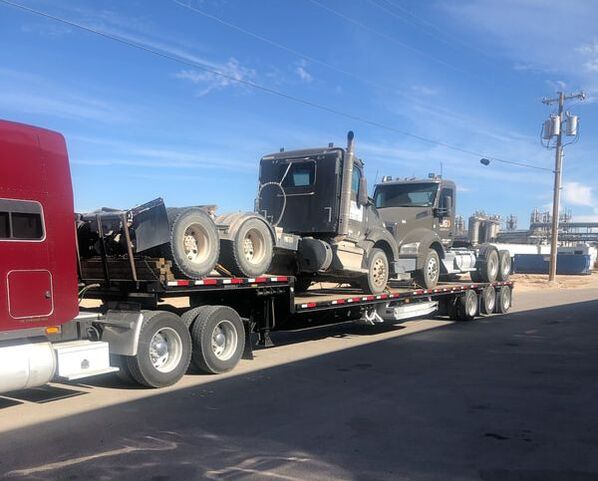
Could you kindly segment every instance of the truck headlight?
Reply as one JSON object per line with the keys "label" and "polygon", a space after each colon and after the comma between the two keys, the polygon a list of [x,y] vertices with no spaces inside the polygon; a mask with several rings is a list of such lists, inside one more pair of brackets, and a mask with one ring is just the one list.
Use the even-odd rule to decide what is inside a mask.
{"label": "truck headlight", "polygon": [[419,251],[420,242],[413,242],[415,243],[411,243],[403,244],[400,248],[400,254],[407,255],[417,255]]}

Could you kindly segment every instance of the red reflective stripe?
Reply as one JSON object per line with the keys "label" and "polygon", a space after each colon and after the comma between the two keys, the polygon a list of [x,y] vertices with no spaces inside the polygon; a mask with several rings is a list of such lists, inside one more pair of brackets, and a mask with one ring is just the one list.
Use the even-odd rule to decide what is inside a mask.
{"label": "red reflective stripe", "polygon": [[255,282],[258,283],[262,283],[267,282],[268,278],[264,277],[259,277],[255,279]]}
{"label": "red reflective stripe", "polygon": [[190,285],[190,281],[188,280],[177,280],[177,286],[186,286]]}
{"label": "red reflective stripe", "polygon": [[240,278],[232,278],[231,280],[231,284],[242,284],[244,281],[244,279]]}
{"label": "red reflective stripe", "polygon": [[280,276],[272,279],[279,282],[286,282],[288,281],[288,277],[284,276]]}
{"label": "red reflective stripe", "polygon": [[316,303],[312,302],[311,303],[307,303],[307,308],[311,308],[316,307]]}
{"label": "red reflective stripe", "polygon": [[214,278],[210,279],[204,279],[203,281],[204,285],[217,285],[218,283],[218,279],[213,279]]}

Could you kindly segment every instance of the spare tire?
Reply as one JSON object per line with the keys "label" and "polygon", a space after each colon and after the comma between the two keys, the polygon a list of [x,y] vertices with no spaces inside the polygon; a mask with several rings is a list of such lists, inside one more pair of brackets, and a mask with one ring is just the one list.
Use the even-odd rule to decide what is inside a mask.
{"label": "spare tire", "polygon": [[220,262],[223,266],[235,276],[250,277],[257,277],[263,275],[268,271],[272,262],[274,245],[270,229],[264,220],[256,217],[247,217],[240,225],[232,237],[232,240],[223,240],[221,248],[222,252]]}
{"label": "spare tire", "polygon": [[508,280],[510,276],[512,268],[512,261],[509,250],[499,250],[499,267],[497,276],[497,280],[503,282]]}
{"label": "spare tire", "polygon": [[175,208],[167,210],[170,229],[170,243],[163,245],[163,255],[167,258],[172,260],[175,268],[183,275],[192,279],[197,279],[207,276],[214,268],[218,261],[220,250],[218,230],[212,219],[202,208],[193,207],[180,209]]}
{"label": "spare tire", "polygon": [[480,247],[476,264],[476,271],[471,273],[472,280],[475,282],[479,282],[492,283],[496,281],[499,269],[499,257],[498,250],[493,245],[484,245]]}

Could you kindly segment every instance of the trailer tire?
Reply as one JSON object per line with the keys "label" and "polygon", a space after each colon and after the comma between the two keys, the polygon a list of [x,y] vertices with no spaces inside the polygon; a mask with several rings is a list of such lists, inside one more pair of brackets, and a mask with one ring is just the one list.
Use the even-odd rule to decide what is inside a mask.
{"label": "trailer tire", "polygon": [[193,367],[200,371],[212,374],[224,373],[231,370],[237,365],[243,354],[245,345],[245,329],[239,314],[232,308],[225,306],[203,306],[192,325],[191,330],[191,335],[193,342],[193,348],[192,361]]}
{"label": "trailer tire", "polygon": [[498,251],[493,245],[485,245],[480,248],[479,257],[476,263],[476,271],[471,273],[472,281],[479,282],[492,283],[496,281],[499,269],[499,256]]}
{"label": "trailer tire", "polygon": [[414,280],[419,286],[425,289],[433,289],[438,283],[440,275],[440,259],[436,250],[429,248],[424,260],[424,264],[423,268],[414,272]]}
{"label": "trailer tire", "polygon": [[198,279],[207,276],[217,264],[220,252],[220,242],[217,228],[211,217],[203,209],[193,207],[184,209],[167,209],[170,228],[170,242],[163,246],[163,255],[172,260],[176,269],[185,276],[192,279]]}
{"label": "trailer tire", "polygon": [[502,286],[499,291],[497,295],[496,312],[503,314],[506,314],[510,310],[512,303],[512,290],[510,286]]}
{"label": "trailer tire", "polygon": [[262,220],[256,217],[245,219],[235,233],[232,240],[223,240],[221,244],[221,252],[220,263],[234,275],[246,277],[257,277],[266,273],[270,267],[273,257],[274,245],[269,226]]}
{"label": "trailer tire", "polygon": [[485,287],[482,291],[480,301],[480,310],[483,315],[491,315],[494,311],[496,307],[496,296],[497,298],[496,289],[490,285]]}
{"label": "trailer tire", "polygon": [[456,316],[457,320],[462,321],[473,321],[478,313],[478,296],[474,290],[468,290],[458,297],[456,304]]}
{"label": "trailer tire", "polygon": [[387,285],[389,277],[389,262],[385,252],[381,249],[377,248],[372,248],[369,253],[366,261],[368,272],[360,281],[361,288],[368,294],[379,294],[383,292]]}
{"label": "trailer tire", "polygon": [[497,276],[497,280],[503,282],[508,281],[511,273],[512,267],[512,261],[509,250],[501,250],[498,252],[499,256],[499,267]]}
{"label": "trailer tire", "polygon": [[180,380],[187,370],[191,359],[191,337],[187,328],[176,314],[165,311],[142,311],[143,319],[139,337],[137,356],[126,356],[127,366],[134,380],[141,385],[154,388],[169,386]]}

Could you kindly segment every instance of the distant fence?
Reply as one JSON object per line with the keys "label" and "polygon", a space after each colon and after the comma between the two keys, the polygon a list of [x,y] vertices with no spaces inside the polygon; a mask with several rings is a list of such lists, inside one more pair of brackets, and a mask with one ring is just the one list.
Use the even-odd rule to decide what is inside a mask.
{"label": "distant fence", "polygon": [[[591,274],[592,264],[591,255],[567,254],[558,254],[557,259],[557,274],[566,275],[587,275]],[[514,259],[514,272],[518,273],[539,274],[548,274],[550,261],[550,256],[542,254],[515,254]]]}

